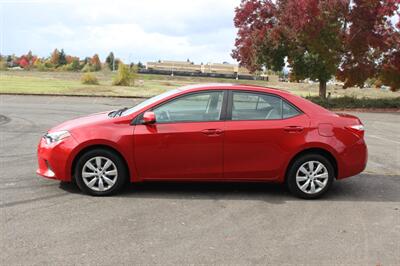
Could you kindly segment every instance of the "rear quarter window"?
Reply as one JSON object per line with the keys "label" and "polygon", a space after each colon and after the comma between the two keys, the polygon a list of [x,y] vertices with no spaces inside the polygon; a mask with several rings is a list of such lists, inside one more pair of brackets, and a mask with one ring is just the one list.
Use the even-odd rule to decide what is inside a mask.
{"label": "rear quarter window", "polygon": [[293,106],[285,101],[283,101],[282,111],[282,115],[283,119],[288,118],[290,118],[296,116],[300,114],[300,111],[298,110]]}

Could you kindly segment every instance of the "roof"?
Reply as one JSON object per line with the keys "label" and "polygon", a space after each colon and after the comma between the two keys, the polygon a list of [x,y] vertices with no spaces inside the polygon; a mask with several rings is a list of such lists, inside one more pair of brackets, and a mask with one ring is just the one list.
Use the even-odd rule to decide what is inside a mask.
{"label": "roof", "polygon": [[177,89],[181,91],[194,90],[208,89],[215,88],[236,89],[249,90],[255,90],[268,92],[272,93],[283,94],[291,94],[290,92],[283,90],[274,88],[270,88],[261,86],[253,85],[240,84],[226,83],[207,83],[203,84],[199,84],[187,85],[179,88]]}

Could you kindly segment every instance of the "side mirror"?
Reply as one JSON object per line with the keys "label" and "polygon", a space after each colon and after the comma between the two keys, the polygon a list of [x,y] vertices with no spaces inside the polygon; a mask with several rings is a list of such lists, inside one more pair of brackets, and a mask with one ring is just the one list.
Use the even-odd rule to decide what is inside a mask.
{"label": "side mirror", "polygon": [[143,124],[152,124],[156,122],[156,118],[155,113],[151,111],[148,111],[144,113],[143,118]]}

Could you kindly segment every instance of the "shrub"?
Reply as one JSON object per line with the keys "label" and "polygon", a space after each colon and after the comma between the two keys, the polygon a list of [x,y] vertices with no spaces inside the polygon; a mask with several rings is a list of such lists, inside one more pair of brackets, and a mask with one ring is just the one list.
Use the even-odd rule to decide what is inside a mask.
{"label": "shrub", "polygon": [[48,69],[54,69],[55,67],[55,66],[52,62],[51,64],[51,60],[46,60],[44,64],[45,68]]}
{"label": "shrub", "polygon": [[390,98],[359,98],[347,96],[340,97],[327,99],[323,99],[317,96],[311,97],[305,97],[309,100],[317,104],[329,109],[340,109],[363,108],[400,108],[400,97]]}
{"label": "shrub", "polygon": [[6,61],[0,60],[0,70],[3,71],[8,70],[7,63]]}
{"label": "shrub", "polygon": [[72,62],[66,65],[66,70],[69,71],[79,71],[80,69],[80,65],[78,60],[74,59],[73,58]]}
{"label": "shrub", "polygon": [[88,64],[85,64],[81,71],[84,72],[94,72],[95,70],[95,69],[90,63],[86,63]]}
{"label": "shrub", "polygon": [[45,71],[46,69],[46,67],[44,63],[43,63],[41,59],[37,59],[33,65],[33,67],[37,69],[39,71]]}
{"label": "shrub", "polygon": [[117,75],[114,77],[113,82],[112,84],[118,86],[133,86],[136,77],[136,73],[134,69],[132,69],[128,68],[125,64],[121,63],[119,66]]}
{"label": "shrub", "polygon": [[89,72],[85,73],[81,76],[81,83],[83,84],[94,85],[98,85],[99,83],[97,77],[93,74]]}

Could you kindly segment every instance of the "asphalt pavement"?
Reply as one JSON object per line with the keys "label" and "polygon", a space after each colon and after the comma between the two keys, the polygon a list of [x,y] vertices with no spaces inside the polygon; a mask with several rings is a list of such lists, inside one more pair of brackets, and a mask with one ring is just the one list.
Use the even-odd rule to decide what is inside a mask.
{"label": "asphalt pavement", "polygon": [[130,185],[116,196],[99,198],[83,195],[74,185],[46,179],[36,176],[36,149],[40,138],[49,128],[74,117],[136,104],[139,100],[110,98],[23,96],[0,95],[0,265],[65,265],[80,264],[103,265],[137,264],[218,264],[327,265],[400,265],[400,113],[353,113],[361,118],[366,127],[366,139],[369,150],[369,160],[365,172],[354,177],[334,183],[333,188],[322,200],[307,201],[292,197],[283,186],[275,184],[233,183],[157,183]]}

